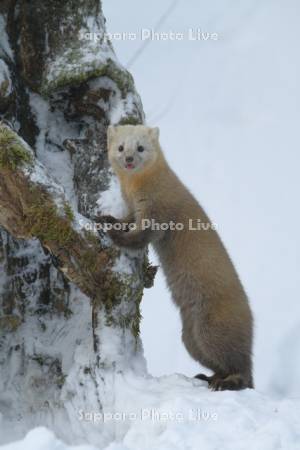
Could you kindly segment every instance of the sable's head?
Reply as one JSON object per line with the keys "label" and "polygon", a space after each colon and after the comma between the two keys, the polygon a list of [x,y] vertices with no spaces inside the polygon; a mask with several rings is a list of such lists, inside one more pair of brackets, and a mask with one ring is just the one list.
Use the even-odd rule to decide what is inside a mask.
{"label": "sable's head", "polygon": [[123,126],[109,126],[108,131],[108,152],[109,160],[113,168],[118,171],[122,170],[130,174],[132,174],[146,169],[155,163],[159,155],[159,128],[152,128],[140,125],[125,125]]}

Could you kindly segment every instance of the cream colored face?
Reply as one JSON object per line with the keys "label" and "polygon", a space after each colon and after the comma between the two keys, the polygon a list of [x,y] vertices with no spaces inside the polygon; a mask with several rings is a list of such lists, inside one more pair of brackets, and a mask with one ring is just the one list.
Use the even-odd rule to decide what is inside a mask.
{"label": "cream colored face", "polygon": [[123,126],[110,126],[108,129],[108,153],[110,162],[113,167],[130,173],[135,173],[148,167],[156,161],[158,154],[158,150],[159,128],[151,128],[140,125],[125,125]]}

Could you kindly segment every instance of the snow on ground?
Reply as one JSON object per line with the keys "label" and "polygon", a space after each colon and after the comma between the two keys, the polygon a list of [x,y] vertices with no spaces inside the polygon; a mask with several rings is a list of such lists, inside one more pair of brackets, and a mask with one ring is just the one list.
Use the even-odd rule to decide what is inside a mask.
{"label": "snow on ground", "polygon": [[[114,411],[105,411],[102,415],[97,411],[74,411],[79,421],[84,420],[89,422],[95,427],[103,427],[103,423],[114,422],[116,440],[104,449],[107,450],[220,450],[280,450],[293,450],[300,447],[300,400],[287,399],[275,400],[253,390],[247,390],[239,392],[210,392],[204,382],[187,378],[181,375],[174,375],[157,378],[147,377],[138,377],[134,374],[128,372],[123,375],[117,375],[115,382],[115,404]],[[45,428],[36,428],[29,432],[23,440],[0,447],[1,450],[70,450],[74,448],[64,444]],[[86,445],[75,448],[82,450],[91,450],[96,448]]]}
{"label": "snow on ground", "polygon": [[73,449],[80,450],[92,450],[96,448],[88,445],[72,447],[65,444],[56,438],[52,432],[47,429],[43,427],[39,427],[30,431],[23,440],[20,440],[16,442],[2,446],[1,445],[1,450],[69,450]]}

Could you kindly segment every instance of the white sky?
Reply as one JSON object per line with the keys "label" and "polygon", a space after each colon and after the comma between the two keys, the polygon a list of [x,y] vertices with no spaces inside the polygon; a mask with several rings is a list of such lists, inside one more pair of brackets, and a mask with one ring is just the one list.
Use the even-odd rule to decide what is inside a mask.
{"label": "white sky", "polygon": [[[299,193],[299,112],[300,98],[299,27],[300,5],[297,0],[221,0],[179,0],[178,5],[159,30],[165,32],[173,31],[187,33],[189,28],[201,28],[203,32],[218,33],[218,41],[152,41],[130,69],[142,98],[149,125],[160,126],[162,145],[171,165],[218,225],[221,236],[233,259],[250,298],[256,319],[255,368],[256,387],[261,390],[276,390],[289,395],[300,395],[300,388],[297,381],[300,377],[300,309],[299,286],[300,282]],[[178,315],[160,272],[153,289],[146,291],[143,301],[143,315],[142,336],[150,373],[157,375],[178,372],[193,376],[199,372],[199,366],[188,355],[181,342],[181,328]],[[104,11],[109,32],[134,32],[140,34],[141,28],[152,28],[172,1],[162,0],[144,2],[133,0],[104,0]],[[141,44],[141,40],[113,41],[119,60],[125,65]]]}

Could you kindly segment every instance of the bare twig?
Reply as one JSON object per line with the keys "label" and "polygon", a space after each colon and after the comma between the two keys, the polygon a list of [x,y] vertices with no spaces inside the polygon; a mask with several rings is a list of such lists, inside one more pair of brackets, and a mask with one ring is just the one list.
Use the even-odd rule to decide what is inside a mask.
{"label": "bare twig", "polygon": [[[163,14],[158,21],[154,27],[154,31],[157,32],[167,19],[174,10],[179,2],[179,0],[173,0],[169,7],[168,8]],[[147,46],[149,45],[151,41],[147,38],[136,51],[130,59],[127,64],[126,67],[128,69],[134,64],[144,51]]]}

